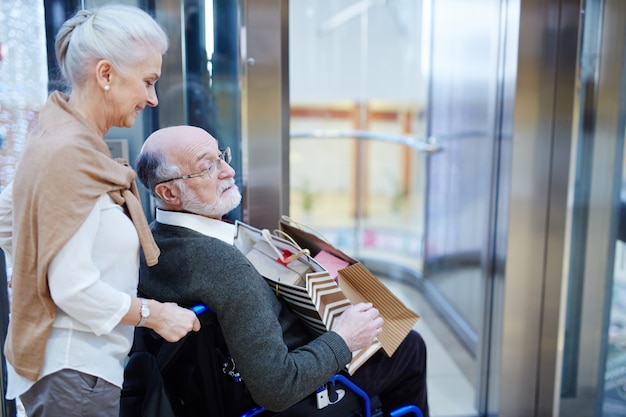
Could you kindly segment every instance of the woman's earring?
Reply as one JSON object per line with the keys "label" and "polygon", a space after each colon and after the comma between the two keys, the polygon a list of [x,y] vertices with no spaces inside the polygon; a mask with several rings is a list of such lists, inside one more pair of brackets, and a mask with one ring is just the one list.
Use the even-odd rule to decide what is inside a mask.
{"label": "woman's earring", "polygon": [[109,91],[110,89],[110,85],[105,85],[104,88],[105,91]]}

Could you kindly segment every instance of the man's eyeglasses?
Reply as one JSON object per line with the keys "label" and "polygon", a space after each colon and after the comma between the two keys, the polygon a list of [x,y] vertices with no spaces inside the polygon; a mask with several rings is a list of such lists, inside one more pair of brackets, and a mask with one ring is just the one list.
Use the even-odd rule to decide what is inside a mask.
{"label": "man's eyeglasses", "polygon": [[199,172],[194,173],[161,181],[156,184],[156,185],[180,179],[187,179],[205,176],[206,174],[210,179],[217,171],[221,171],[222,168],[221,163],[223,161],[228,164],[230,164],[232,157],[230,146],[225,148],[221,148],[217,159],[211,162],[207,168]]}

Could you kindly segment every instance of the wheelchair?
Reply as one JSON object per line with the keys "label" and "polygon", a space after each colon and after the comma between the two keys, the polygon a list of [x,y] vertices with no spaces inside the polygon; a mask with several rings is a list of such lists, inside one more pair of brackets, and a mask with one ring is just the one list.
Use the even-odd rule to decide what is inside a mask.
{"label": "wheelchair", "polygon": [[[199,332],[192,332],[176,343],[168,343],[148,328],[136,328],[134,343],[126,365],[120,405],[120,417],[206,417],[223,416],[260,417],[381,417],[383,413],[378,397],[371,397],[343,374],[336,374],[320,389],[286,410],[279,412],[271,412],[252,402],[228,355],[228,350],[215,316],[206,306],[198,305],[191,308],[201,317],[202,327]],[[410,415],[423,417],[421,410],[412,404],[391,411],[391,417]]]}
{"label": "wheelchair", "polygon": [[[374,417],[381,416],[382,412],[380,408],[380,404],[376,405],[372,405],[372,400],[368,394],[342,374],[335,374],[328,382],[331,391],[335,389],[334,387],[340,383],[347,388],[353,393],[357,395],[362,402],[358,415],[364,417]],[[417,417],[423,417],[421,410],[416,405],[406,405],[391,411],[391,417],[398,417],[410,415]],[[263,407],[257,406],[241,415],[240,417],[252,417],[261,416],[266,411]],[[332,410],[334,416],[337,410]]]}

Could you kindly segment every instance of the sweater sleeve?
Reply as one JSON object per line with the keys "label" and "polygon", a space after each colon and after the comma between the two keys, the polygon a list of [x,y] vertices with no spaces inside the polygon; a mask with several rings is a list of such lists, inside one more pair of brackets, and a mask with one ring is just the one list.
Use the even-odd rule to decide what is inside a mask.
{"label": "sweater sleeve", "polygon": [[244,259],[212,273],[221,278],[213,280],[206,295],[207,301],[217,313],[225,338],[238,369],[255,402],[269,410],[279,411],[289,407],[313,392],[351,360],[351,353],[342,338],[334,332],[328,332],[300,346],[288,347],[286,340],[290,338],[301,340],[308,335],[294,314],[287,310],[276,297],[262,276]]}

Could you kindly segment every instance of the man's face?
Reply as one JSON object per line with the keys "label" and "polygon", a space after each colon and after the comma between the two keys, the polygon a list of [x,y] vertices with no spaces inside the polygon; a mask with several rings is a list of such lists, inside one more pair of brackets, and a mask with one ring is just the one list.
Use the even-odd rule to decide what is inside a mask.
{"label": "man's face", "polygon": [[185,160],[190,162],[179,165],[182,174],[198,173],[207,170],[204,174],[196,177],[177,181],[181,194],[181,205],[183,210],[213,218],[220,218],[238,206],[241,200],[241,195],[234,180],[235,171],[228,163],[219,157],[221,153],[216,140],[207,135],[206,138],[200,139],[185,151]]}

